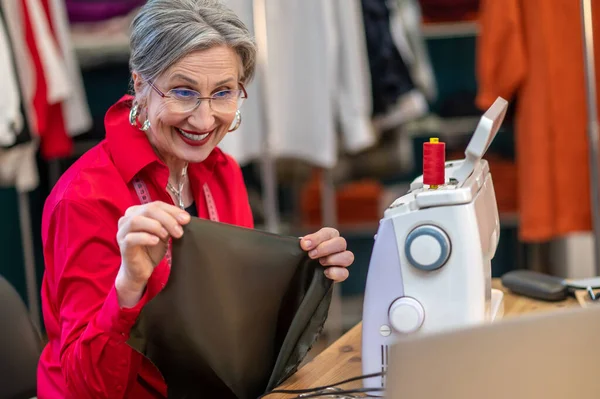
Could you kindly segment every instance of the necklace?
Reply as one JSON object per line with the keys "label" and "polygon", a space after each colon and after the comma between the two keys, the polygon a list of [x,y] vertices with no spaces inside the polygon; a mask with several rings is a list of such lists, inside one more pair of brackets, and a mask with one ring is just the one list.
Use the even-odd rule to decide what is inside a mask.
{"label": "necklace", "polygon": [[178,189],[177,189],[169,182],[167,182],[167,189],[177,198],[178,206],[183,210],[185,209],[185,205],[183,201],[183,197],[182,194],[185,183],[185,178],[187,174],[187,162],[182,170],[180,181],[179,179]]}

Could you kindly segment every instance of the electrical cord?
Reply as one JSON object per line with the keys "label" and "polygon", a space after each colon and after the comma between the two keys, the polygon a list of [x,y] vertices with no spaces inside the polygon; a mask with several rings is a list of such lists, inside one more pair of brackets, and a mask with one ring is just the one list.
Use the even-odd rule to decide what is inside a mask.
{"label": "electrical cord", "polygon": [[[305,395],[294,398],[304,399],[311,398],[322,397],[327,394],[330,398],[333,395],[349,393],[357,393],[374,391],[383,391],[383,388],[364,388],[357,390],[346,390],[348,391],[341,390],[327,393],[323,391],[345,384],[364,379],[384,376],[386,372],[378,372],[354,377],[329,385],[319,387],[302,389],[283,389],[273,390],[264,394],[256,399],[262,399],[273,394],[305,394]],[[317,395],[319,396],[306,396],[306,394]]]}
{"label": "electrical cord", "polygon": [[358,397],[350,394],[360,393],[383,392],[385,388],[356,388],[358,389],[338,390],[327,392],[317,392],[309,394],[305,394],[297,396],[291,399],[303,399],[326,398],[351,399],[370,398],[384,398],[381,396],[362,396]]}

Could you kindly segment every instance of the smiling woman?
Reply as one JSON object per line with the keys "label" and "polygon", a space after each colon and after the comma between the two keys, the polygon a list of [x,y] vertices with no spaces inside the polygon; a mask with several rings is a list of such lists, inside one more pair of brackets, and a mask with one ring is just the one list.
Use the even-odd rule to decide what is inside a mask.
{"label": "smiling woman", "polygon": [[[109,109],[105,117],[106,139],[79,159],[60,179],[47,199],[43,213],[42,235],[46,268],[42,288],[43,313],[48,339],[38,368],[38,398],[158,398],[167,396],[167,387],[161,375],[151,363],[127,344],[131,329],[144,306],[164,287],[169,276],[171,238],[181,238],[184,226],[194,216],[249,228],[253,228],[253,220],[241,171],[237,163],[217,147],[221,140],[242,123],[242,102],[248,97],[245,88],[254,75],[256,48],[249,31],[235,14],[217,0],[149,0],[132,22],[130,66],[135,94],[124,96]],[[326,276],[335,281],[344,281],[354,257],[346,248],[346,242],[334,228],[324,228],[301,239],[300,244],[310,257],[319,260]]]}
{"label": "smiling woman", "polygon": [[[219,46],[188,54],[153,81],[147,81],[137,73],[133,73],[134,86],[137,93],[144,93],[144,98],[139,102],[146,106],[146,116],[149,123],[148,135],[150,142],[162,156],[170,170],[176,171],[182,168],[181,162],[203,162],[236,122],[235,118],[240,118],[238,111],[245,94],[240,77],[240,60],[235,51],[227,46]],[[153,90],[148,91],[143,88],[147,83]]]}

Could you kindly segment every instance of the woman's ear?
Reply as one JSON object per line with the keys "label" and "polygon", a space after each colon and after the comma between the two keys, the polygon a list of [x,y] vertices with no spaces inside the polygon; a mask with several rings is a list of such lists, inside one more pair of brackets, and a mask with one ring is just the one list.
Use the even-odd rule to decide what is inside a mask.
{"label": "woman's ear", "polygon": [[141,94],[142,84],[142,80],[140,76],[136,71],[132,72],[133,87],[136,94],[137,95]]}
{"label": "woman's ear", "polygon": [[134,92],[134,96],[139,105],[143,107],[146,105],[148,87],[141,75],[136,72],[132,72],[131,77],[132,75],[133,88]]}

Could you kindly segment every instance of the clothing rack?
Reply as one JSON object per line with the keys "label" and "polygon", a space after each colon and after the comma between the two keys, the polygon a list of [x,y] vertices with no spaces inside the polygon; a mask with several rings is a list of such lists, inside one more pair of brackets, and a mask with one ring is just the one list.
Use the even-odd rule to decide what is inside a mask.
{"label": "clothing rack", "polygon": [[595,271],[596,275],[600,275],[600,176],[600,166],[598,158],[599,132],[596,91],[595,63],[594,54],[593,20],[591,0],[581,0],[582,29],[584,48],[584,60],[586,87],[586,95],[588,118],[588,123],[587,130],[589,146],[590,189],[591,193],[591,202],[593,222],[594,252]]}

